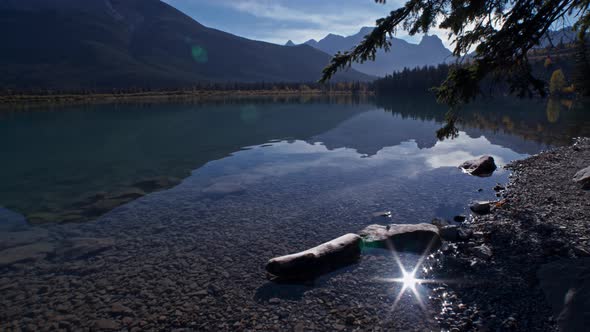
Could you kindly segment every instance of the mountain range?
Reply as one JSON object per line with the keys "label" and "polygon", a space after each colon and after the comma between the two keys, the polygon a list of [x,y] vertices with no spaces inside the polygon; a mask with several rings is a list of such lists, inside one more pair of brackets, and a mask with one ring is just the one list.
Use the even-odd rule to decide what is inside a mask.
{"label": "mountain range", "polygon": [[[390,38],[392,45],[390,52],[378,50],[375,62],[371,61],[362,64],[353,64],[352,68],[370,75],[383,76],[407,68],[411,68],[428,65],[436,65],[447,62],[453,61],[452,52],[446,48],[440,38],[435,35],[424,35],[419,44],[414,44],[398,38]],[[318,41],[311,39],[302,44],[310,46],[334,56],[338,51],[344,52],[351,49],[362,41],[364,37],[370,33],[373,28],[368,27],[364,27],[357,33],[350,36],[342,36],[334,34],[330,34]],[[292,42],[286,45],[294,45]]]}
{"label": "mountain range", "polygon": [[[200,82],[294,82],[317,81],[331,56],[306,44],[289,47],[251,40],[206,27],[169,5],[157,0],[0,0],[0,36],[3,45],[0,54],[0,89],[103,89],[136,87],[147,88],[165,88],[184,87]],[[335,80],[362,81],[370,80],[374,77],[352,70],[338,74]]]}

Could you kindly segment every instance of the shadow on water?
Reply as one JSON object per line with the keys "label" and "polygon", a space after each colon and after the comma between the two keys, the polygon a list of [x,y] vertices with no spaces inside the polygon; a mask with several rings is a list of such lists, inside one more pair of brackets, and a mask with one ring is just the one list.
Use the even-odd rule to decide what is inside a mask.
{"label": "shadow on water", "polygon": [[320,289],[326,286],[330,279],[346,273],[354,273],[354,270],[359,266],[358,262],[353,264],[332,269],[328,272],[323,272],[318,275],[304,279],[281,279],[279,278],[269,281],[259,288],[257,290],[254,296],[254,299],[259,302],[268,302],[271,298],[276,298],[288,300],[301,300],[305,292],[315,289]]}

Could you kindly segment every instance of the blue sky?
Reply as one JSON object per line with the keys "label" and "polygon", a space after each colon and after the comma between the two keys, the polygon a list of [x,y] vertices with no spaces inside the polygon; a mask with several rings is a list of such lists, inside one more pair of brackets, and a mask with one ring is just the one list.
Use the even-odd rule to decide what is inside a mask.
{"label": "blue sky", "polygon": [[[320,39],[329,33],[344,35],[356,34],[362,26],[374,26],[375,20],[386,15],[392,10],[399,7],[405,1],[401,0],[389,0],[385,5],[377,4],[372,0],[203,0],[163,0],[192,17],[199,22],[207,26],[252,39],[261,40],[279,44],[283,44],[290,39],[297,43],[302,43],[309,39]],[[413,42],[419,41],[419,36],[409,37],[401,33],[398,37]],[[443,34],[439,34],[440,38],[446,41]]]}

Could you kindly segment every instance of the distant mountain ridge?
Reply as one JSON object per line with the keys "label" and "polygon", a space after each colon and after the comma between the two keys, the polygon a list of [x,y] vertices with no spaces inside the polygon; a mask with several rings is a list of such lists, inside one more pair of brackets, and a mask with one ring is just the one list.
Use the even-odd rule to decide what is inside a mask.
{"label": "distant mountain ridge", "polygon": [[[391,38],[392,46],[390,52],[378,51],[374,62],[370,61],[363,64],[353,64],[352,68],[364,73],[377,76],[383,76],[407,68],[437,65],[443,63],[450,63],[457,59],[452,55],[452,51],[446,48],[439,37],[435,35],[424,35],[419,44],[414,44],[398,38]],[[360,43],[364,37],[372,32],[373,28],[369,27],[362,27],[358,33],[348,36],[343,36],[330,33],[320,40],[311,39],[303,43],[325,52],[331,55],[335,54],[339,51],[344,52],[350,50]],[[566,44],[577,41],[577,37],[576,33],[572,27],[565,27],[558,30],[548,31],[545,37],[541,39],[538,47],[544,48],[552,44],[555,46],[562,42]],[[290,39],[288,45],[293,46],[293,42]]]}
{"label": "distant mountain ridge", "polygon": [[[243,38],[204,26],[167,4],[156,0],[0,0],[0,36],[3,42],[3,49],[0,53],[0,89],[56,89],[165,88],[186,87],[199,82],[295,82],[316,81],[329,61],[330,56],[307,45],[288,47]],[[370,76],[351,70],[337,75],[336,80],[362,81],[371,80]]]}
{"label": "distant mountain ridge", "polygon": [[[378,51],[375,62],[370,61],[363,64],[353,64],[352,68],[367,74],[378,76],[384,76],[393,72],[408,68],[420,67],[427,65],[436,65],[447,62],[453,61],[452,52],[446,48],[440,39],[435,35],[424,35],[420,44],[412,44],[402,39],[396,38],[391,38],[392,47],[390,52]],[[364,37],[371,32],[373,28],[369,27],[362,27],[358,33],[350,36],[342,36],[334,34],[330,34],[318,41],[312,39],[303,43],[332,55],[336,54],[339,51],[343,52],[351,49],[362,41]]]}

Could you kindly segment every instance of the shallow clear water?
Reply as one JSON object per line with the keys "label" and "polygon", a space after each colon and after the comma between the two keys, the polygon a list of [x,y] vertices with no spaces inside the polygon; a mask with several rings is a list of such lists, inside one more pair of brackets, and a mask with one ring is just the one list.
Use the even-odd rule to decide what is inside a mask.
{"label": "shallow clear water", "polygon": [[[26,239],[5,241],[0,250],[31,243],[26,236],[51,248],[23,262],[0,264],[0,328],[12,325],[90,327],[100,318],[112,319],[122,327],[174,326],[201,329],[333,329],[365,322],[378,326],[420,330],[433,327],[431,308],[421,309],[411,294],[402,298],[402,304],[392,309],[399,287],[380,283],[381,278],[399,277],[400,269],[389,254],[369,253],[356,265],[321,278],[315,285],[277,285],[265,279],[264,264],[271,257],[299,251],[374,223],[415,223],[465,214],[470,200],[494,198],[493,185],[507,180],[509,173],[501,168],[488,179],[463,175],[456,165],[483,154],[491,154],[500,166],[555,145],[568,144],[572,137],[590,134],[590,117],[587,108],[559,102],[498,100],[473,106],[463,111],[458,138],[438,141],[434,132],[442,125],[445,110],[426,96],[386,101],[369,100],[283,100],[253,99],[193,104],[102,105],[0,113],[0,207],[0,238],[21,237]],[[83,215],[88,197],[126,193],[142,190],[141,197],[96,213],[83,222],[60,224],[64,216]],[[81,242],[94,238],[111,241],[99,251],[77,256],[67,251]],[[125,314],[111,312],[112,303],[122,303],[133,310],[132,318],[124,321]],[[141,188],[136,184],[152,179],[173,179],[160,186]],[[359,308],[355,323],[340,313],[342,307]],[[43,224],[30,226],[25,219],[41,215],[48,216]],[[403,254],[402,260],[408,269],[416,263],[417,255]],[[372,216],[377,211],[392,211],[391,219]],[[0,262],[15,252],[0,251]]]}

